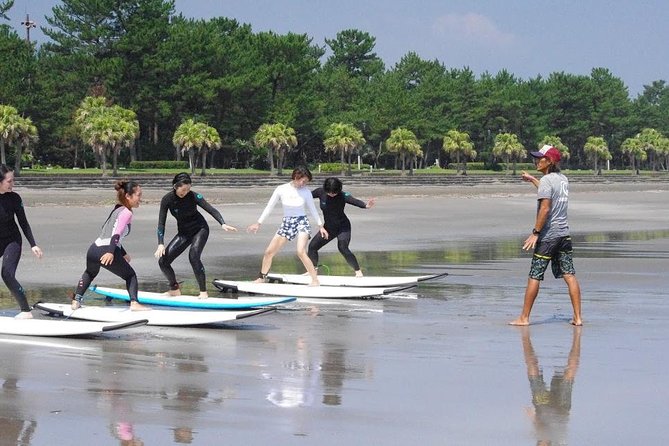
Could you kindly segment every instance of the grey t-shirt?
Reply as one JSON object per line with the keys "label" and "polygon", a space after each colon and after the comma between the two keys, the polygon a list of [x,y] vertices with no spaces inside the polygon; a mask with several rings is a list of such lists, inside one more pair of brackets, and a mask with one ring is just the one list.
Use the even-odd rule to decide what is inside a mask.
{"label": "grey t-shirt", "polygon": [[569,230],[567,214],[568,206],[568,178],[561,173],[554,172],[543,176],[539,182],[537,197],[539,201],[540,199],[551,199],[551,208],[546,223],[541,231],[540,238],[546,240],[550,240],[563,237],[569,235]]}

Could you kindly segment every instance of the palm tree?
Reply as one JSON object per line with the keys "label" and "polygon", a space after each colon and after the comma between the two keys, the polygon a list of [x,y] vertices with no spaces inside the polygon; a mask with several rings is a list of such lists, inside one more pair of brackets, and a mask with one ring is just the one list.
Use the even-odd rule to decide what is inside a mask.
{"label": "palm tree", "polygon": [[[477,155],[473,144],[470,140],[469,134],[465,132],[460,132],[454,129],[447,132],[443,139],[442,149],[449,155],[455,155],[458,174],[466,175],[466,166],[467,158],[475,159]],[[461,157],[462,155],[462,170],[460,170],[460,165]]]}
{"label": "palm tree", "polygon": [[660,160],[663,156],[662,140],[664,137],[660,132],[652,128],[644,128],[637,136],[643,146],[645,151],[650,158],[651,170],[656,171],[656,164],[658,157]]}
{"label": "palm tree", "polygon": [[272,175],[275,175],[274,160],[275,151],[277,156],[277,174],[281,176],[284,154],[286,149],[295,147],[297,144],[297,138],[294,129],[281,123],[273,124],[262,124],[254,136],[254,142],[257,147],[263,147],[267,149],[268,159]]}
{"label": "palm tree", "polygon": [[84,141],[91,146],[96,153],[100,156],[103,176],[107,176],[106,167],[107,152],[111,151],[113,158],[113,175],[117,177],[118,167],[118,154],[123,147],[130,147],[139,134],[139,125],[134,112],[116,105],[109,107],[103,107],[90,114],[88,117],[83,120],[83,128],[82,133]]}
{"label": "palm tree", "polygon": [[22,150],[24,146],[28,149],[30,142],[38,140],[38,134],[37,129],[30,118],[25,118],[19,115],[17,109],[11,106],[5,105],[0,105],[0,162],[6,165],[6,152],[5,148],[15,144],[16,146],[15,161],[15,174],[19,176],[21,165]]}
{"label": "palm tree", "polygon": [[639,160],[639,162],[647,160],[647,154],[644,146],[642,142],[637,136],[633,138],[627,138],[621,145],[621,149],[623,154],[627,154],[630,158],[631,166],[637,175],[639,174],[639,168],[636,164],[636,160]]}
{"label": "palm tree", "polygon": [[421,157],[423,153],[415,135],[412,131],[402,128],[398,128],[391,131],[390,137],[385,141],[389,152],[396,153],[400,156],[402,163],[402,169],[401,174],[405,176],[405,166],[407,158],[409,158],[410,166],[410,175],[413,175],[413,160],[420,155]]}
{"label": "palm tree", "polygon": [[5,147],[12,145],[18,136],[18,131],[20,124],[21,117],[18,113],[17,109],[8,105],[0,105],[0,161],[2,164],[6,164],[6,154]]}
{"label": "palm tree", "polygon": [[30,143],[38,140],[38,134],[37,129],[30,118],[20,118],[17,128],[17,135],[16,142],[18,143],[16,147],[15,166],[14,171],[15,175],[19,175],[21,167],[22,155],[23,155],[22,150],[24,146],[28,152],[29,151]]}
{"label": "palm tree", "polygon": [[201,175],[206,176],[206,159],[208,150],[215,150],[221,148],[221,139],[216,129],[204,123],[195,122],[194,119],[187,119],[178,127],[173,136],[173,145],[182,153],[187,152],[189,157],[189,162],[191,169],[191,173],[195,174],[195,160],[198,149],[200,152],[202,167]]}
{"label": "palm tree", "polygon": [[601,175],[601,168],[598,167],[598,161],[601,160],[605,161],[612,159],[612,157],[609,151],[608,146],[603,137],[589,136],[584,147],[584,152],[588,158],[592,160],[594,164],[594,170],[596,175]]}
{"label": "palm tree", "polygon": [[348,167],[346,175],[351,175],[351,153],[366,142],[361,131],[356,128],[352,125],[339,122],[331,124],[325,133],[324,146],[326,152],[340,152],[340,160],[342,168],[342,176],[344,173],[345,155],[348,155],[347,163]]}
{"label": "palm tree", "polygon": [[511,161],[513,164],[513,175],[516,175],[516,162],[520,159],[524,159],[527,155],[524,147],[518,139],[517,135],[510,133],[501,133],[496,135],[492,152],[493,156],[502,158],[506,164],[506,172],[508,175],[508,166]]}

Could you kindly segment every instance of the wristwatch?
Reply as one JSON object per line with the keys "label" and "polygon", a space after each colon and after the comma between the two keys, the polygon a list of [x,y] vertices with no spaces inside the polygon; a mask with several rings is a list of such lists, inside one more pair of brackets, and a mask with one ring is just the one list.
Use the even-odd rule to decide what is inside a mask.
{"label": "wristwatch", "polygon": [[537,228],[533,228],[532,230],[532,234],[535,235],[539,235],[541,231],[536,229]]}

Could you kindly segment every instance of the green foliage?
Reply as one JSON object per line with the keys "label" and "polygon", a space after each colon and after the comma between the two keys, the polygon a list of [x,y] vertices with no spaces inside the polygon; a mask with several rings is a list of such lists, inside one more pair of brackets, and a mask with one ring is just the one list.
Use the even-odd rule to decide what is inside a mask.
{"label": "green foliage", "polygon": [[188,168],[189,166],[187,161],[161,160],[157,160],[153,161],[134,161],[130,163],[128,167],[133,170],[156,169],[177,169],[184,170]]}
{"label": "green foliage", "polygon": [[358,169],[358,164],[356,163],[351,164],[337,163],[319,163],[318,166],[319,171],[325,173],[339,173],[344,171],[350,167],[352,171],[359,171],[364,172],[370,170],[370,165],[362,163],[360,165],[360,169]]}
{"label": "green foliage", "polygon": [[294,129],[282,123],[276,123],[274,124],[262,124],[254,136],[254,142],[257,147],[263,147],[267,149],[267,155],[270,162],[270,169],[274,175],[274,158],[277,157],[277,174],[282,175],[283,160],[286,151],[296,146],[298,141]]}
{"label": "green foliage", "polygon": [[221,148],[221,139],[216,129],[204,123],[196,121],[192,119],[188,119],[179,126],[175,132],[172,140],[175,147],[182,153],[187,152],[189,157],[189,162],[191,169],[191,173],[195,173],[195,158],[199,151],[201,159],[202,170],[201,175],[206,175],[206,156],[208,150],[217,150]]}
{"label": "green foliage", "polygon": [[[443,60],[425,60],[412,51],[402,56],[395,65],[386,67],[375,51],[376,37],[356,29],[346,29],[327,39],[322,47],[307,35],[295,33],[254,32],[250,25],[229,18],[191,19],[176,14],[173,0],[61,0],[52,10],[44,30],[50,41],[35,49],[6,25],[0,26],[0,103],[12,104],[39,127],[41,137],[29,147],[37,158],[68,166],[93,163],[92,150],[84,150],[80,132],[72,118],[85,97],[105,96],[109,102],[136,113],[138,136],[116,153],[124,162],[172,156],[171,141],[178,126],[189,118],[206,123],[218,132],[222,149],[215,154],[201,149],[202,165],[262,166],[274,171],[274,162],[293,164],[331,160],[332,155],[323,151],[326,130],[331,123],[348,123],[360,131],[363,142],[355,150],[376,168],[394,168],[409,163],[412,170],[459,157],[463,172],[474,153],[442,152],[444,137],[451,128],[468,135],[478,160],[493,166],[493,160],[508,157],[507,165],[521,159],[519,154],[500,155],[495,138],[498,134],[514,134],[522,147],[534,148],[549,134],[572,168],[584,168],[593,164],[585,149],[589,136],[600,135],[608,145],[613,168],[629,165],[630,148],[622,143],[649,128],[669,136],[669,87],[665,81],[650,81],[636,100],[631,98],[625,84],[605,67],[593,68],[588,76],[555,71],[545,78],[521,79],[506,70],[477,76],[470,68],[447,69]],[[253,148],[240,146],[234,141],[252,141],[262,123],[281,123],[294,130],[295,145],[261,146],[270,156],[259,155]],[[667,169],[665,141],[660,139],[645,148],[646,158],[634,155],[640,167]],[[412,129],[419,150],[393,150],[385,143],[396,128]],[[0,18],[13,5],[11,0],[0,1]],[[324,62],[325,48],[331,50]]]}

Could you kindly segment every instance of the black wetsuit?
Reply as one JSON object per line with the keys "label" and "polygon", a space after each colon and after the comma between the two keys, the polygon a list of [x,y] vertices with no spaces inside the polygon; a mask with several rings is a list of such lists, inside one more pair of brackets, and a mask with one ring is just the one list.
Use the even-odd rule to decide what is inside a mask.
{"label": "black wetsuit", "polygon": [[362,208],[366,208],[366,203],[361,200],[354,198],[350,193],[342,192],[333,197],[328,196],[323,188],[318,188],[312,191],[312,196],[319,199],[321,209],[324,216],[324,228],[328,231],[329,238],[324,240],[319,231],[312,239],[308,248],[308,255],[314,265],[318,266],[318,250],[337,237],[339,251],[344,257],[349,265],[357,272],[360,268],[358,262],[354,254],[350,251],[349,246],[351,238],[351,225],[350,221],[343,211],[346,204],[350,204]]}
{"label": "black wetsuit", "polygon": [[159,266],[169,283],[172,290],[180,288],[171,264],[190,244],[189,259],[201,292],[206,292],[206,282],[205,269],[200,258],[209,235],[209,227],[204,217],[197,210],[198,205],[211,215],[220,225],[224,225],[224,220],[220,212],[210,205],[201,194],[197,194],[191,190],[181,199],[174,190],[165,195],[161,201],[157,234],[159,244],[164,244],[164,238],[166,219],[168,209],[177,221],[177,233],[167,247],[164,254],[159,260]]}
{"label": "black wetsuit", "polygon": [[2,279],[20,306],[22,312],[26,312],[31,310],[26,298],[24,290],[15,277],[16,270],[21,256],[22,240],[21,234],[16,223],[16,218],[23,232],[32,249],[36,244],[31,229],[26,217],[21,198],[16,192],[7,192],[0,195],[0,254],[3,258],[1,273]]}

